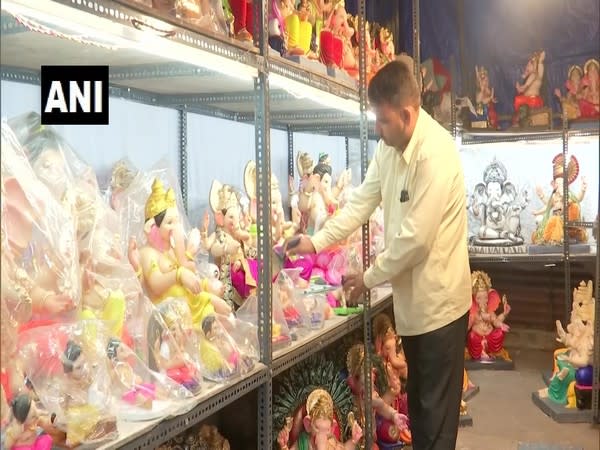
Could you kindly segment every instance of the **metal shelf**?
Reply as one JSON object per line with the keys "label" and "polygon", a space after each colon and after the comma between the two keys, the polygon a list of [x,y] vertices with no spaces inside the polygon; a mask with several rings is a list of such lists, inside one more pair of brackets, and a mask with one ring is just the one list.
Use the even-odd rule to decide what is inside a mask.
{"label": "metal shelf", "polygon": [[[278,56],[262,57],[255,47],[243,45],[234,39],[195,30],[181,20],[161,16],[156,10],[122,1],[108,0],[11,0],[9,5],[13,14],[19,13],[31,22],[25,26],[3,8],[1,63],[4,80],[39,83],[39,70],[42,65],[102,64],[110,67],[111,94],[151,105],[170,107],[226,119],[254,123],[255,99],[254,78],[268,66],[271,73],[270,105],[271,119],[274,128],[285,129],[288,125],[310,130],[317,122],[322,128],[354,133],[359,123],[358,86],[310,70],[303,66]],[[148,32],[140,29],[139,23],[150,24],[155,28],[168,31],[169,37],[154,36],[155,44],[139,44],[148,38]]]}
{"label": "metal shelf", "polygon": [[[491,263],[495,264],[518,263],[532,263],[555,264],[563,264],[565,260],[563,253],[553,253],[551,254],[539,254],[535,255],[527,254],[501,255],[485,255],[471,254],[469,257],[471,263]],[[596,257],[596,252],[590,252],[592,253],[580,254],[569,254],[569,261],[593,261]]]}
{"label": "metal shelf", "polygon": [[269,379],[269,372],[266,366],[258,363],[253,371],[240,379],[226,384],[205,383],[204,388],[200,396],[182,404],[178,415],[147,422],[118,422],[119,438],[99,447],[98,450],[126,449],[140,450],[150,448],[154,448],[198,423],[239,398],[256,389]]}
{"label": "metal shelf", "polygon": [[[295,365],[351,332],[362,327],[363,321],[363,314],[355,314],[350,316],[337,316],[325,322],[324,328],[316,333],[311,334],[293,343],[290,347],[274,352],[273,356],[272,375],[275,376]],[[375,298],[371,300],[370,316],[372,316],[380,312],[392,304],[392,294],[390,288],[377,288],[372,291]]]}

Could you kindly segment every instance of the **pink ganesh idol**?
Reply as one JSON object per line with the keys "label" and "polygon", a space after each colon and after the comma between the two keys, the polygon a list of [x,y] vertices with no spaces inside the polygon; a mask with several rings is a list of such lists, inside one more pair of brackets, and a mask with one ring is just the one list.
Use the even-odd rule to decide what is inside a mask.
{"label": "pink ganesh idol", "polygon": [[[510,311],[510,307],[505,296],[501,298],[498,292],[492,286],[490,277],[484,271],[474,271],[472,275],[472,288],[473,300],[469,320],[467,347],[470,357],[475,360],[502,358],[506,360],[510,360],[508,352],[503,348],[505,333],[510,329],[504,322]],[[500,314],[495,313],[501,303],[504,311]]]}

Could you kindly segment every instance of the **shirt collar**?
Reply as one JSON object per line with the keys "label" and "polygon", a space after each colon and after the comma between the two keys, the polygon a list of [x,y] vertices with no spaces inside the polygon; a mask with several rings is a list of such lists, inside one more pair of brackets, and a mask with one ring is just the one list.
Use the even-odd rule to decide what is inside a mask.
{"label": "shirt collar", "polygon": [[409,165],[411,160],[411,158],[417,144],[421,139],[425,125],[426,117],[426,112],[421,108],[420,108],[418,117],[413,134],[407,146],[403,152],[402,151],[402,156],[406,164]]}

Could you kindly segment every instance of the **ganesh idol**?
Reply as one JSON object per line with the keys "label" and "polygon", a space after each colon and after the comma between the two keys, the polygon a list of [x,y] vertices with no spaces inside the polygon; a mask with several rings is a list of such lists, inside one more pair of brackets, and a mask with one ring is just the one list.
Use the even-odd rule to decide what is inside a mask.
{"label": "ganesh idol", "polygon": [[258,265],[256,259],[248,258],[248,250],[251,245],[251,236],[242,226],[243,217],[238,194],[231,185],[224,185],[215,180],[211,186],[210,197],[210,204],[214,214],[216,225],[215,231],[209,235],[208,228],[210,222],[208,214],[205,214],[201,235],[203,246],[214,258],[220,270],[220,278],[225,287],[224,298],[229,304],[235,307],[240,307],[244,300],[257,291]]}
{"label": "ganesh idol", "polygon": [[202,280],[198,274],[193,262],[186,258],[185,252],[186,245],[183,227],[180,220],[179,212],[176,205],[175,194],[172,188],[165,190],[163,183],[156,178],[152,186],[152,191],[145,205],[145,218],[144,231],[148,243],[139,249],[139,267],[136,254],[130,256],[130,260],[134,260],[134,268],[138,271],[150,300],[157,305],[169,297],[182,298],[186,300],[192,315],[192,321],[196,329],[201,329],[202,322],[207,316],[217,313],[225,315],[231,315],[231,308],[222,300],[202,290]]}
{"label": "ganesh idol", "polygon": [[523,83],[516,82],[515,86],[517,93],[514,99],[514,112],[512,122],[512,126],[523,126],[528,123],[531,125],[548,125],[549,120],[539,119],[533,120],[533,116],[544,107],[544,102],[541,96],[540,90],[543,82],[545,66],[545,51],[540,51],[534,53],[529,59],[522,75]]}
{"label": "ganesh idol", "polygon": [[[508,353],[504,348],[504,339],[509,327],[505,324],[505,320],[511,310],[505,295],[501,298],[497,291],[493,289],[490,277],[484,272],[475,270],[472,274],[472,286],[473,302],[469,317],[467,348],[470,358],[474,360],[492,360],[498,358],[510,361]],[[501,303],[503,307],[502,313],[497,314],[497,310]]]}
{"label": "ganesh idol", "polygon": [[[538,226],[532,237],[532,243],[539,245],[557,245],[563,242],[564,234],[563,212],[564,200],[563,190],[565,181],[570,186],[578,177],[580,168],[576,157],[571,154],[567,167],[567,174],[564,174],[564,161],[562,152],[555,156],[552,162],[553,168],[552,193],[547,198],[540,186],[536,189],[539,200],[546,206],[532,213],[540,219]],[[587,189],[587,182],[582,178],[580,191],[577,195],[568,188],[567,213],[568,221],[581,221],[581,204]],[[569,227],[568,232],[569,239],[577,243],[586,243],[588,238],[586,230],[580,227]]]}

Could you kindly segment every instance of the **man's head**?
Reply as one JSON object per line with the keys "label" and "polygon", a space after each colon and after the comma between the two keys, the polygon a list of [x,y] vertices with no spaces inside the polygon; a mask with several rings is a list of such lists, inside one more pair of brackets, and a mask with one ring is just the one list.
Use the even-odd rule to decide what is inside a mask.
{"label": "man's head", "polygon": [[370,83],[368,89],[368,97],[370,105],[376,117],[376,131],[386,144],[402,150],[406,147],[412,136],[416,124],[421,102],[420,89],[413,73],[411,65],[402,58],[389,63],[379,70]]}

